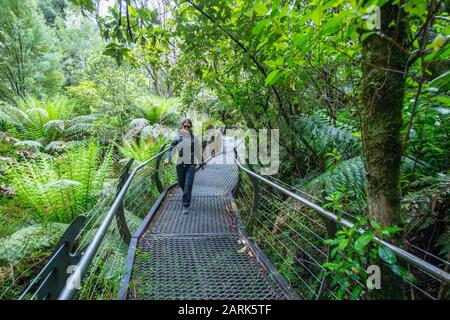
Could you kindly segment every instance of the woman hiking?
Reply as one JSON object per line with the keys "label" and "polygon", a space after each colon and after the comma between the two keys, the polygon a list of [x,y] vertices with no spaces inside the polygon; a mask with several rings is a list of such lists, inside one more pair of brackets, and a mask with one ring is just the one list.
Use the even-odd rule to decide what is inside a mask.
{"label": "woman hiking", "polygon": [[190,207],[192,190],[197,164],[199,168],[204,169],[204,165],[202,160],[201,141],[192,133],[192,121],[189,119],[184,119],[181,124],[180,134],[179,134],[178,138],[174,139],[170,146],[164,163],[168,164],[172,157],[173,151],[176,147],[179,150],[176,168],[178,183],[183,192],[182,202],[183,210],[183,214],[188,214],[190,211]]}

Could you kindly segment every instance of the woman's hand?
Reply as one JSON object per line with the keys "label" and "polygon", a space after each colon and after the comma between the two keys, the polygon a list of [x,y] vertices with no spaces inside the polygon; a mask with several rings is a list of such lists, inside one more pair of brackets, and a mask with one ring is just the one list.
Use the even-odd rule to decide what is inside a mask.
{"label": "woman's hand", "polygon": [[165,166],[166,164],[167,166],[170,162],[170,160],[166,159],[164,161]]}

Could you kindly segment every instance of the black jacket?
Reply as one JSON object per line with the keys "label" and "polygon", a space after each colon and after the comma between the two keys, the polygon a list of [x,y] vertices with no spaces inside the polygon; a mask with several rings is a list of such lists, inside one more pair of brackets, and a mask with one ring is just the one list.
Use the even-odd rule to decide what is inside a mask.
{"label": "black jacket", "polygon": [[185,136],[181,133],[178,138],[172,141],[168,151],[166,159],[171,160],[173,153],[174,148],[179,150],[178,155],[177,164],[203,164],[202,153],[202,145],[201,140],[196,137],[191,131],[189,136]]}

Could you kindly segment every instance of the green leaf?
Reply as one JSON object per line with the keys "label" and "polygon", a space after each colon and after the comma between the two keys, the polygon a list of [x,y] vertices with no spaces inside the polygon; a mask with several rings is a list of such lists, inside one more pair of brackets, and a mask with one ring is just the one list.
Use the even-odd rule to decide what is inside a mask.
{"label": "green leaf", "polygon": [[274,16],[278,13],[281,0],[274,0],[272,7],[272,10],[271,15]]}
{"label": "green leaf", "polygon": [[391,270],[397,275],[403,279],[412,283],[416,283],[416,279],[413,274],[412,274],[406,269],[396,264],[395,264],[391,266]]}
{"label": "green leaf", "polygon": [[381,233],[383,234],[381,235],[389,236],[389,237],[398,232],[402,230],[400,227],[396,226],[390,226],[382,229]]}
{"label": "green leaf", "polygon": [[254,9],[258,16],[262,16],[267,14],[269,10],[268,9],[263,3],[258,3],[254,5]]}
{"label": "green leaf", "polygon": [[378,230],[382,227],[373,219],[371,219],[370,222],[371,226],[376,230]]}
{"label": "green leaf", "polygon": [[303,34],[298,34],[293,38],[293,42],[296,47],[303,47],[306,42],[308,41],[309,37],[309,35]]}
{"label": "green leaf", "polygon": [[372,241],[374,237],[374,235],[373,233],[369,231],[365,231],[356,241],[355,243],[355,247],[357,250],[361,250],[371,242],[369,241]]}
{"label": "green leaf", "polygon": [[381,259],[386,262],[392,265],[393,263],[394,265],[397,261],[396,255],[393,253],[391,249],[385,246],[381,246],[378,250],[378,254]]}
{"label": "green leaf", "polygon": [[281,74],[280,75],[280,70],[275,70],[268,74],[268,75],[265,81],[265,86],[269,86],[273,84],[280,78]]}
{"label": "green leaf", "polygon": [[344,239],[344,240],[340,242],[338,246],[339,250],[341,250],[345,249],[349,242],[349,240],[348,239]]}
{"label": "green leaf", "polygon": [[262,20],[257,23],[257,25],[253,28],[252,32],[254,35],[258,35],[264,30],[268,23],[268,20]]}
{"label": "green leaf", "polygon": [[369,32],[366,32],[362,35],[361,36],[360,41],[363,42],[365,42],[363,41],[371,35],[375,33],[372,31]]}
{"label": "green leaf", "polygon": [[323,264],[324,267],[329,269],[330,270],[334,271],[338,269],[339,269],[339,265],[337,263],[327,262]]}
{"label": "green leaf", "polygon": [[313,21],[316,26],[319,26],[321,22],[323,14],[323,8],[322,6],[318,6],[313,12],[311,17]]}
{"label": "green leaf", "polygon": [[433,98],[433,99],[438,101],[444,104],[449,105],[450,105],[450,97],[448,96],[437,96]]}

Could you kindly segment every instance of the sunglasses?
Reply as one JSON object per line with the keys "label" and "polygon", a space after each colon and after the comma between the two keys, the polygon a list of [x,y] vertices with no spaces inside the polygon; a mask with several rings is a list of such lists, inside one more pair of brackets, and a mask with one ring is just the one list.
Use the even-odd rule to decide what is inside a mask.
{"label": "sunglasses", "polygon": [[192,127],[188,125],[183,125],[183,128],[188,129],[190,129]]}

